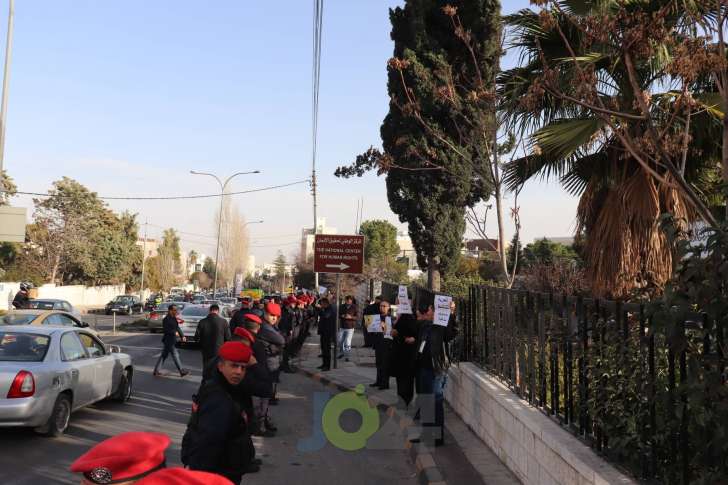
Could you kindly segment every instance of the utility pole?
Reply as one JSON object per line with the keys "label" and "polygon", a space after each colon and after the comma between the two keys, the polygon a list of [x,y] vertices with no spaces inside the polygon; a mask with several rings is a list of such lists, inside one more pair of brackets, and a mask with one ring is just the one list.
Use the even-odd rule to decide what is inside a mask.
{"label": "utility pole", "polygon": [[[315,157],[313,162],[312,183],[313,205],[314,229],[313,233],[314,235],[314,249],[315,247],[315,237],[317,233],[317,188],[315,164]],[[318,292],[319,284],[319,273],[315,271],[315,291]]]}
{"label": "utility pole", "polygon": [[148,220],[149,219],[145,220],[144,229],[143,244],[142,267],[141,281],[140,290],[140,299],[144,300],[144,291],[145,269],[146,250],[147,234]]}
{"label": "utility pole", "polygon": [[5,60],[4,65],[4,72],[2,88],[2,100],[0,106],[0,175],[2,175],[4,167],[4,153],[6,126],[7,103],[8,95],[9,74],[12,50],[13,21],[14,13],[14,0],[9,0],[9,10]]}

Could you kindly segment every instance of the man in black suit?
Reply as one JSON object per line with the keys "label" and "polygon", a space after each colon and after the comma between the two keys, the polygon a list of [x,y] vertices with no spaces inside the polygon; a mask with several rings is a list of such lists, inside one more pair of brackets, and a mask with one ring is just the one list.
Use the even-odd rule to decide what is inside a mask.
{"label": "man in black suit", "polygon": [[227,321],[218,314],[220,310],[218,304],[212,304],[209,309],[209,315],[199,322],[196,332],[196,339],[199,343],[201,347],[203,364],[203,380],[211,376],[204,374],[208,371],[209,363],[217,356],[219,348],[227,341],[231,340],[231,332]]}

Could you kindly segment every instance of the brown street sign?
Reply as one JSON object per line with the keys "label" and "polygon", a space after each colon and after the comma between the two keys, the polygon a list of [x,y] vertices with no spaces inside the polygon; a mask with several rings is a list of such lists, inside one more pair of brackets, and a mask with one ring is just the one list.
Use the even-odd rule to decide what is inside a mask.
{"label": "brown street sign", "polygon": [[314,246],[314,271],[321,273],[360,274],[363,272],[364,246],[364,236],[356,235],[316,235]]}

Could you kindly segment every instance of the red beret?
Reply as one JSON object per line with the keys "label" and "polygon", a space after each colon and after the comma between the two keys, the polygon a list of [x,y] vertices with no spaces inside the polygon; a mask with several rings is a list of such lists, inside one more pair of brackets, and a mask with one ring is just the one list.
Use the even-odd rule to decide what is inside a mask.
{"label": "red beret", "polygon": [[218,355],[221,359],[233,362],[237,362],[248,363],[252,353],[251,347],[245,345],[241,342],[228,341],[223,344],[218,351]]}
{"label": "red beret", "polygon": [[255,337],[250,331],[245,328],[241,327],[236,327],[234,331],[234,334],[239,337],[246,339],[252,343],[256,342],[255,341]]}
{"label": "red beret", "polygon": [[166,434],[145,432],[127,432],[112,437],[96,445],[75,461],[70,468],[71,472],[83,473],[86,480],[92,483],[105,483],[135,480],[142,476],[165,466],[165,451],[170,443],[170,438]]}
{"label": "red beret", "polygon": [[279,305],[275,303],[267,303],[265,307],[265,312],[270,315],[277,316],[281,316],[281,309]]}
{"label": "red beret", "polygon": [[262,322],[261,318],[257,315],[253,313],[248,313],[244,315],[244,317],[245,319],[251,321],[261,324]]}
{"label": "red beret", "polygon": [[219,475],[206,472],[189,470],[182,468],[168,468],[152,473],[136,483],[138,485],[231,485],[229,480]]}

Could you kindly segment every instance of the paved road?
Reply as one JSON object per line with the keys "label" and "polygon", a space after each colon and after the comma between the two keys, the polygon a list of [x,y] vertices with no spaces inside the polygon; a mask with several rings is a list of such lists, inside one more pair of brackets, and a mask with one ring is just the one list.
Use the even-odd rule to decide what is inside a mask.
{"label": "paved road", "polygon": [[[5,485],[77,484],[79,478],[67,472],[70,463],[95,443],[120,432],[134,430],[152,430],[166,432],[173,440],[168,454],[169,466],[179,465],[179,447],[189,412],[190,397],[197,388],[200,378],[200,353],[194,349],[181,349],[182,362],[193,374],[182,380],[172,372],[172,363],[167,361],[169,377],[153,378],[151,372],[158,352],[159,334],[107,337],[106,342],[123,346],[122,350],[132,355],[136,367],[134,398],[127,404],[103,402],[80,411],[72,416],[71,425],[66,435],[57,439],[42,438],[27,430],[0,430],[0,483]],[[285,375],[280,394],[282,404],[272,409],[280,430],[276,438],[254,438],[264,465],[260,473],[244,477],[245,484],[277,484],[289,482],[298,485],[332,483],[346,477],[347,485],[378,483],[415,484],[415,471],[404,450],[365,450],[357,452],[346,452],[327,445],[319,451],[301,453],[297,451],[297,442],[312,435],[314,393],[324,391],[321,385],[301,375]],[[341,420],[344,430],[358,429],[358,417],[344,413]]]}

